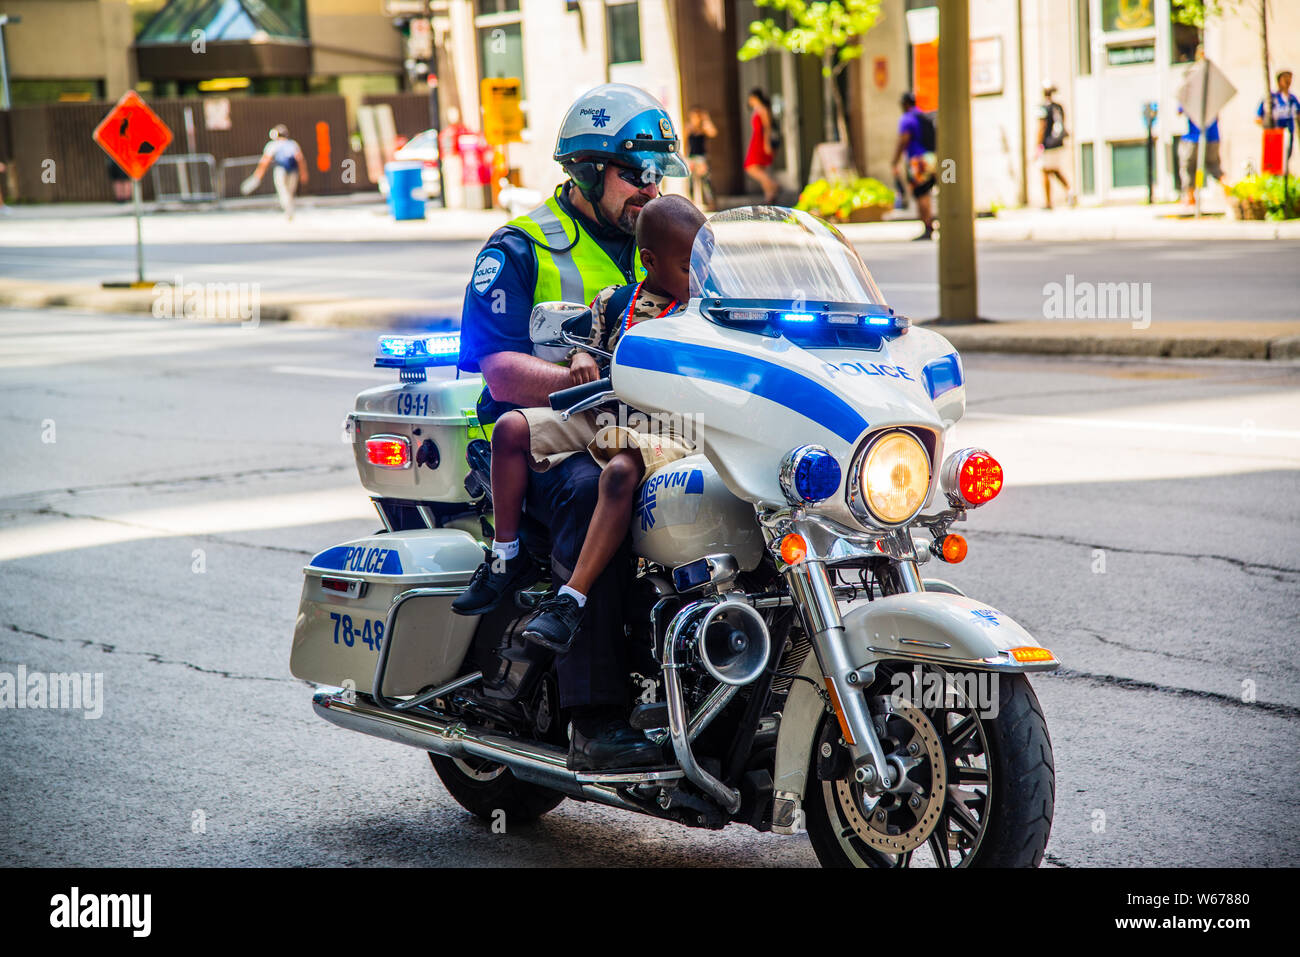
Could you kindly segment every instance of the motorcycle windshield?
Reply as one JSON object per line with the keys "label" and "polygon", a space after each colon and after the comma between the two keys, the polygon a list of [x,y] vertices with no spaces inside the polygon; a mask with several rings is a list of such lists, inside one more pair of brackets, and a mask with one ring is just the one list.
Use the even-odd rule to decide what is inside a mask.
{"label": "motorcycle windshield", "polygon": [[750,206],[713,215],[700,230],[694,242],[690,265],[690,291],[692,298],[743,301],[762,307],[815,310],[830,307],[859,306],[870,312],[889,311],[884,298],[856,251],[835,228],[802,211],[773,206]]}

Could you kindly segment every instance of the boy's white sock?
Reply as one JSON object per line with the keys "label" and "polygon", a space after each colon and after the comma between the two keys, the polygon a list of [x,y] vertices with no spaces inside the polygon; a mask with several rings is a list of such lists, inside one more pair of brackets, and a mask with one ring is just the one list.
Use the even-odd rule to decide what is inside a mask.
{"label": "boy's white sock", "polygon": [[579,608],[585,607],[586,596],[565,584],[559,588],[558,593],[562,595],[566,594],[574,598]]}
{"label": "boy's white sock", "polygon": [[504,560],[509,561],[518,555],[519,551],[519,539],[517,538],[508,542],[494,541],[493,551],[495,555]]}

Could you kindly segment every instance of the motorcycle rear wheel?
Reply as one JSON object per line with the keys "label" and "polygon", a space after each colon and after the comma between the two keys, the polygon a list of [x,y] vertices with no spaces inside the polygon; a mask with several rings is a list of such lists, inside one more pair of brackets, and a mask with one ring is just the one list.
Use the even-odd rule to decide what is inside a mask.
{"label": "motorcycle rear wheel", "polygon": [[520,781],[503,765],[491,762],[455,759],[429,752],[429,757],[437,775],[452,797],[467,811],[487,821],[492,821],[503,811],[507,822],[526,822],[535,820],[558,806],[566,798],[562,793],[530,783]]}
{"label": "motorcycle rear wheel", "polygon": [[[810,765],[803,803],[806,826],[817,859],[825,867],[1037,867],[1043,858],[1054,811],[1054,764],[1050,740],[1040,705],[1025,675],[999,675],[997,716],[987,719],[968,709],[925,711],[946,757],[943,781],[946,794],[937,822],[921,845],[896,855],[873,846],[861,837],[873,814],[869,808],[864,815],[861,790],[848,774],[836,782],[818,780],[815,748]],[[837,721],[828,713],[823,721]]]}

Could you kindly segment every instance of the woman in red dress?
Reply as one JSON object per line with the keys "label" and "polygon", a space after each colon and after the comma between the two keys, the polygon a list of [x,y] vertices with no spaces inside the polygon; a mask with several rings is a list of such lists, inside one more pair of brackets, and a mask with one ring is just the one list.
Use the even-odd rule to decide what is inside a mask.
{"label": "woman in red dress", "polygon": [[774,152],[772,144],[772,118],[769,100],[761,89],[755,88],[748,95],[748,105],[751,110],[751,137],[744,163],[744,171],[759,183],[762,189],[765,203],[771,204],[776,200],[780,188],[769,172],[774,159]]}

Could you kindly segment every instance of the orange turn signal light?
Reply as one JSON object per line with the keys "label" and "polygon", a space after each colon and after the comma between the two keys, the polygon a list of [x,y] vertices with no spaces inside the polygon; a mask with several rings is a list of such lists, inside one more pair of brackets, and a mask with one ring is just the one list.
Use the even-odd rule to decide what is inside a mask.
{"label": "orange turn signal light", "polygon": [[967,543],[963,536],[955,534],[947,534],[942,541],[940,556],[943,561],[950,563],[960,563],[967,555],[968,548]]}
{"label": "orange turn signal light", "polygon": [[788,565],[794,565],[803,561],[807,555],[807,545],[803,537],[796,533],[790,533],[783,537],[780,544],[780,555],[783,562]]}
{"label": "orange turn signal light", "polygon": [[1011,656],[1018,662],[1037,662],[1054,660],[1054,654],[1046,648],[1031,646],[1022,646],[1010,649]]}

